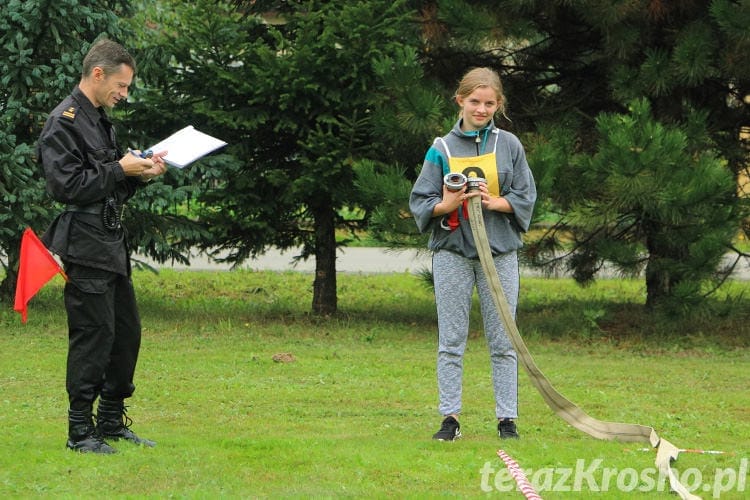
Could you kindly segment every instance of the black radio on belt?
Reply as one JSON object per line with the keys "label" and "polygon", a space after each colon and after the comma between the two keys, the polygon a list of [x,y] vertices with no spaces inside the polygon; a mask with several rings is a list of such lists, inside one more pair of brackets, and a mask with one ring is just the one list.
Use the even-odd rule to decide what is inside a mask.
{"label": "black radio on belt", "polygon": [[111,230],[119,229],[121,227],[122,209],[123,207],[118,205],[116,200],[113,196],[109,196],[104,199],[102,210],[102,221],[105,228]]}

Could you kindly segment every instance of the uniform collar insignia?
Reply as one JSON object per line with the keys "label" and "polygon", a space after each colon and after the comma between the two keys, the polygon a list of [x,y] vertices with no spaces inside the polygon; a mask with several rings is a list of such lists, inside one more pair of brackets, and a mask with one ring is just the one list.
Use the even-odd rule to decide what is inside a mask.
{"label": "uniform collar insignia", "polygon": [[74,107],[69,107],[69,108],[62,112],[62,116],[63,116],[70,119],[75,119],[76,113],[76,108]]}

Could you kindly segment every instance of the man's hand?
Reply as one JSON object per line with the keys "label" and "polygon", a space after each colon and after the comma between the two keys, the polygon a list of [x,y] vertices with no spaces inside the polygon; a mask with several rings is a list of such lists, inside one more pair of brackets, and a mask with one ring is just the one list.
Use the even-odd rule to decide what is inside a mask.
{"label": "man's hand", "polygon": [[166,172],[166,165],[162,157],[167,156],[167,151],[163,151],[158,153],[153,154],[150,158],[141,158],[138,151],[134,151],[128,153],[119,160],[119,162],[126,176],[136,176],[146,182]]}
{"label": "man's hand", "polygon": [[140,177],[142,181],[147,182],[160,175],[164,174],[167,170],[167,166],[163,159],[168,153],[167,151],[162,151],[152,155],[150,159],[152,163],[151,167],[143,171]]}

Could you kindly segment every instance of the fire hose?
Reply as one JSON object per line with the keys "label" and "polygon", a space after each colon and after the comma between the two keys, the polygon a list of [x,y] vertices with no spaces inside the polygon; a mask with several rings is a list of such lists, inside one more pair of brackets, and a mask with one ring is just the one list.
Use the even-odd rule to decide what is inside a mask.
{"label": "fire hose", "polygon": [[540,394],[548,406],[561,418],[575,428],[597,439],[630,442],[648,442],[657,451],[655,462],[657,469],[669,479],[671,489],[683,499],[692,500],[701,498],[692,494],[680,482],[676,474],[671,467],[671,462],[677,459],[680,449],[668,441],[659,437],[653,427],[643,425],[602,421],[590,416],[556,390],[535,363],[520,334],[503,291],[493,260],[486,232],[482,210],[481,197],[475,196],[469,199],[468,204],[470,224],[482,268],[488,280],[494,303],[510,340],[522,365],[526,371],[532,384]]}

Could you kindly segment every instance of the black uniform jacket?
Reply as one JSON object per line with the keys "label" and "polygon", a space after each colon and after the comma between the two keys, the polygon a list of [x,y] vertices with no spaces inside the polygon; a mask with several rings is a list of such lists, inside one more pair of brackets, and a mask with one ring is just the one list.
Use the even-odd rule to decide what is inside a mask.
{"label": "black uniform jacket", "polygon": [[37,147],[37,156],[44,169],[48,193],[57,201],[66,204],[66,210],[56,218],[41,238],[45,245],[66,263],[73,263],[126,275],[130,273],[129,258],[124,228],[106,229],[101,214],[105,198],[112,196],[120,206],[130,198],[141,183],[136,177],[126,177],[118,160],[123,156],[117,146],[112,124],[102,108],[96,108],[77,86],[74,91],[51,112],[41,134]]}

